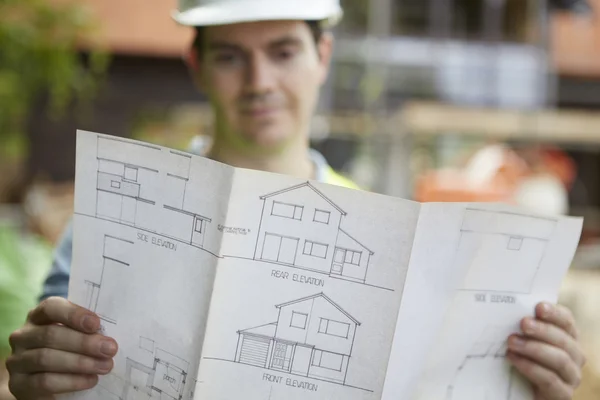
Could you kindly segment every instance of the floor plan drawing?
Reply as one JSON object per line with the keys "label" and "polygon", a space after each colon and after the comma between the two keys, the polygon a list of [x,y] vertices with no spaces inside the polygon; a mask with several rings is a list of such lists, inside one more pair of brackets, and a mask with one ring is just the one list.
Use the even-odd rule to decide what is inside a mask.
{"label": "floor plan drawing", "polygon": [[113,288],[121,281],[122,269],[130,266],[131,252],[134,242],[108,235],[104,235],[103,243],[102,262],[101,273],[97,280],[85,280],[88,289],[86,305],[88,309],[98,314],[100,318],[109,323],[117,323],[113,316],[118,309],[115,298],[114,293],[108,293],[102,289],[106,282],[110,282],[109,286]]}
{"label": "floor plan drawing", "polygon": [[[466,210],[462,225],[460,242],[457,255],[458,262],[465,262],[470,265],[462,289],[468,290],[521,293],[530,293],[545,253],[548,241],[555,229],[557,221],[552,219],[532,216],[481,210],[471,208]],[[518,280],[505,278],[519,276]]]}
{"label": "floor plan drawing", "polygon": [[295,375],[303,376],[345,385],[356,333],[361,323],[323,293],[313,295],[274,306],[278,311],[278,316],[275,322],[238,331],[238,342],[234,361],[240,363]]}
{"label": "floor plan drawing", "polygon": [[176,168],[167,174],[167,180],[165,188],[165,193],[164,208],[169,214],[169,223],[164,225],[162,235],[177,239],[186,243],[197,247],[204,248],[204,240],[208,225],[212,220],[194,211],[191,205],[186,204],[186,193],[190,177],[191,159],[191,155],[174,151],[170,151],[170,156],[176,161],[172,163]]}
{"label": "floor plan drawing", "polygon": [[[340,226],[347,213],[311,184],[307,182],[259,197],[263,202],[262,213],[255,251],[253,259],[300,268],[326,274],[330,276],[363,283],[367,282],[367,275],[373,252]],[[301,197],[304,201],[297,201]]]}
{"label": "floor plan drawing", "polygon": [[517,375],[513,368],[506,360],[506,339],[501,335],[504,331],[495,327],[488,327],[482,334],[480,338],[473,346],[460,365],[453,381],[449,386],[447,390],[446,400],[459,400],[467,398],[493,400],[518,400],[515,396]]}
{"label": "floor plan drawing", "polygon": [[150,365],[128,358],[126,362],[126,375],[129,381],[124,386],[121,400],[148,400],[152,399],[169,400],[181,400],[185,398],[184,394],[189,368],[189,363],[185,360],[159,348],[154,348],[154,343],[151,339],[140,337],[140,348],[147,351],[153,346],[153,363]]}
{"label": "floor plan drawing", "polygon": [[143,158],[139,157],[139,149],[131,152],[138,155],[138,157],[130,157],[122,151],[123,142],[130,146],[141,148],[146,152],[155,152],[161,148],[130,143],[120,139],[98,136],[97,158],[98,164],[96,194],[96,217],[103,218],[131,226],[144,227],[144,221],[148,221],[147,216],[152,214],[155,205],[154,192],[158,177],[158,170],[144,166]]}

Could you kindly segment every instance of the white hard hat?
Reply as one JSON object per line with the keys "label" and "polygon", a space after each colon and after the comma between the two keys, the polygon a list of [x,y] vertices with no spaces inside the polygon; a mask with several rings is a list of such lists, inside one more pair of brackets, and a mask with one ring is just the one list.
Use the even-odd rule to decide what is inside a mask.
{"label": "white hard hat", "polygon": [[337,24],[342,17],[343,13],[339,0],[179,0],[179,9],[172,15],[179,24],[190,26],[199,26],[218,25],[273,20],[309,20],[322,21],[329,26]]}

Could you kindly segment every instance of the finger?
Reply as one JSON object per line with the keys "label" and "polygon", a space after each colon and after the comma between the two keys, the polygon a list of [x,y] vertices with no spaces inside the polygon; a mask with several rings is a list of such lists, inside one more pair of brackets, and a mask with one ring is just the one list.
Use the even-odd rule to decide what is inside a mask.
{"label": "finger", "polygon": [[43,396],[44,399],[49,398],[53,395],[57,394],[70,393],[93,388],[98,383],[98,376],[94,375],[65,374],[55,373],[41,373],[31,375],[19,374],[11,378],[10,384],[10,389],[17,399],[37,399]]}
{"label": "finger", "polygon": [[27,379],[28,375],[12,375],[8,383],[8,387],[11,394],[17,399],[24,399],[47,400],[55,400],[55,397],[51,395],[43,395],[39,393],[34,393],[33,389],[28,383]]}
{"label": "finger", "polygon": [[58,323],[62,324],[83,332],[94,333],[98,331],[100,327],[100,320],[95,314],[84,308],[76,305],[62,298],[57,297],[53,297],[45,300],[29,313],[28,319],[32,324],[39,325]]}
{"label": "finger", "polygon": [[28,350],[16,356],[9,357],[6,363],[8,369],[11,374],[27,374],[47,372],[82,374],[98,374],[103,375],[109,373],[113,366],[113,359],[98,359],[82,355],[59,350],[45,348],[39,349]]}
{"label": "finger", "polygon": [[524,376],[537,388],[541,395],[545,400],[571,400],[574,390],[559,378],[555,373],[544,367],[524,357],[518,355],[512,352],[507,352],[507,358],[518,371]]}
{"label": "finger", "polygon": [[544,302],[536,305],[536,316],[546,322],[556,325],[564,330],[576,339],[580,336],[577,328],[575,319],[571,311],[567,308],[561,305],[554,305]]}
{"label": "finger", "polygon": [[514,335],[509,338],[508,343],[508,348],[515,353],[528,359],[554,372],[568,384],[574,387],[578,387],[580,383],[581,379],[580,369],[566,352],[562,349],[537,340],[530,340]]}
{"label": "finger", "polygon": [[542,341],[565,350],[574,361],[581,367],[585,362],[585,358],[578,342],[569,334],[558,326],[528,317],[523,320],[521,324],[521,328],[526,336],[532,339]]}
{"label": "finger", "polygon": [[24,349],[48,348],[103,358],[112,357],[116,354],[118,347],[114,339],[98,334],[86,334],[61,325],[45,325],[41,326],[28,326],[15,333],[10,337],[15,346]]}

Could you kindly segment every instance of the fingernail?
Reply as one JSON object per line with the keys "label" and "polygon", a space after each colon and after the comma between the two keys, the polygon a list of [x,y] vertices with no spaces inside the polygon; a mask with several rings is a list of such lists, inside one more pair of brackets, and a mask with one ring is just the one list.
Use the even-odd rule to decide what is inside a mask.
{"label": "fingernail", "polygon": [[92,332],[96,330],[96,324],[94,318],[90,316],[84,316],[81,323],[84,330]]}
{"label": "fingernail", "polygon": [[116,345],[111,341],[103,341],[100,349],[101,353],[107,356],[113,356],[116,350]]}
{"label": "fingernail", "polygon": [[97,361],[96,366],[97,370],[101,372],[108,372],[112,365],[112,362],[109,360],[100,360],[102,361]]}
{"label": "fingernail", "polygon": [[526,342],[522,339],[518,337],[511,337],[509,341],[509,346],[512,348],[520,348],[524,347],[525,343]]}
{"label": "fingernail", "polygon": [[529,320],[526,320],[524,326],[525,324],[524,329],[526,333],[535,333],[536,329],[537,331],[538,323],[531,319],[527,319]]}
{"label": "fingernail", "polygon": [[543,303],[541,306],[543,316],[546,317],[550,316],[552,312],[552,307],[547,303]]}

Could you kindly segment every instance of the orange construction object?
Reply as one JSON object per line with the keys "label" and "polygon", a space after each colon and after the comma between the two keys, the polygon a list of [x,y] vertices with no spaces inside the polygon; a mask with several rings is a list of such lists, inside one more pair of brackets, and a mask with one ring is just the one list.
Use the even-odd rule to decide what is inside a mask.
{"label": "orange construction object", "polygon": [[512,203],[515,191],[522,178],[527,175],[529,170],[525,162],[513,151],[501,145],[492,145],[482,149],[475,154],[464,168],[445,169],[429,172],[418,178],[415,190],[415,200],[422,202],[497,202]]}

